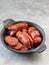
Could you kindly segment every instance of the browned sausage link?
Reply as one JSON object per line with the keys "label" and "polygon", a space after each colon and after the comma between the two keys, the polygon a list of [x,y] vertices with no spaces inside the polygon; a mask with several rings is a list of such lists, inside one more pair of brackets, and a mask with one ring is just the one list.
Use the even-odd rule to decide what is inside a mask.
{"label": "browned sausage link", "polygon": [[29,25],[25,22],[21,22],[21,23],[14,24],[7,27],[9,30],[15,30],[16,32],[24,28],[27,28],[28,26]]}
{"label": "browned sausage link", "polygon": [[36,30],[28,30],[28,34],[32,37],[33,40],[36,36],[40,36],[40,35],[39,31],[35,29]]}
{"label": "browned sausage link", "polygon": [[24,45],[25,46],[29,48],[30,48],[30,41],[27,36],[22,33],[23,32],[18,31],[16,34],[17,37]]}
{"label": "browned sausage link", "polygon": [[12,36],[17,32],[15,31],[11,31],[8,33]]}
{"label": "browned sausage link", "polygon": [[21,49],[21,51],[27,51],[29,49],[26,47],[24,45]]}
{"label": "browned sausage link", "polygon": [[34,42],[30,35],[26,32],[23,30],[21,31],[29,38],[31,46],[33,46]]}
{"label": "browned sausage link", "polygon": [[34,44],[38,44],[41,43],[42,39],[41,37],[35,37],[34,40]]}
{"label": "browned sausage link", "polygon": [[27,33],[27,29],[23,29],[21,30]]}
{"label": "browned sausage link", "polygon": [[20,43],[19,43],[14,47],[13,48],[13,49],[18,50],[27,51],[29,49]]}
{"label": "browned sausage link", "polygon": [[8,24],[4,27],[6,28],[10,27],[12,24]]}
{"label": "browned sausage link", "polygon": [[29,27],[28,30],[29,34],[32,30],[33,31],[37,29],[34,27]]}
{"label": "browned sausage link", "polygon": [[5,36],[5,37],[4,39],[6,43],[10,46],[14,46],[18,44],[18,39],[11,36]]}
{"label": "browned sausage link", "polygon": [[24,46],[20,43],[17,44],[17,45],[13,47],[14,48],[12,49],[19,50]]}

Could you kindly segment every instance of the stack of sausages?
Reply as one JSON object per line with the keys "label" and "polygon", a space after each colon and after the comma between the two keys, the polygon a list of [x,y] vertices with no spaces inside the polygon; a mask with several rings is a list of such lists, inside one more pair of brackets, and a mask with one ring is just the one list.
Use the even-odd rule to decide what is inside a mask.
{"label": "stack of sausages", "polygon": [[[28,23],[24,22],[19,22],[21,23],[13,24],[9,24],[5,26],[5,29],[8,29],[8,34],[10,35],[6,35],[4,38],[4,39],[6,43],[7,45],[8,43],[8,46],[16,50],[19,50],[26,51],[31,48],[31,46],[37,45],[41,43],[42,42],[42,38],[39,31],[34,27],[32,27],[28,26]],[[14,37],[14,35],[15,35],[15,36]]]}

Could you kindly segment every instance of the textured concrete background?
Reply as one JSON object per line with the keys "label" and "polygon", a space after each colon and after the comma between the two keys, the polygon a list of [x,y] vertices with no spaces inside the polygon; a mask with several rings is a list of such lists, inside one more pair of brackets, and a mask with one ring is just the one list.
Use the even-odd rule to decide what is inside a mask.
{"label": "textured concrete background", "polygon": [[0,65],[49,65],[49,0],[0,0],[0,32],[3,27],[3,21],[6,19],[11,18],[17,21],[18,20],[25,20],[37,23],[39,25],[43,28],[46,34],[46,43],[45,43],[47,46],[47,48],[43,53],[39,54],[40,53],[36,54],[27,54],[29,55],[21,54],[13,53],[13,52],[5,48],[2,44],[1,39],[0,42]]}

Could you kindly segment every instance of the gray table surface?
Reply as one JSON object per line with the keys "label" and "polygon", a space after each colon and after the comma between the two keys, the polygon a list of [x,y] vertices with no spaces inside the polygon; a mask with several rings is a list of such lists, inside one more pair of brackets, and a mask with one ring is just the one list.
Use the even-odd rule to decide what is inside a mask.
{"label": "gray table surface", "polygon": [[4,47],[1,41],[1,38],[0,41],[0,65],[49,65],[49,0],[0,0],[0,32],[3,27],[3,21],[9,18],[11,18],[15,20],[16,21],[23,20],[21,21],[25,20],[30,21],[36,23],[41,26],[44,30],[46,34],[46,42],[45,43],[47,47],[47,49],[42,53],[27,54],[21,54],[15,53],[11,51]]}

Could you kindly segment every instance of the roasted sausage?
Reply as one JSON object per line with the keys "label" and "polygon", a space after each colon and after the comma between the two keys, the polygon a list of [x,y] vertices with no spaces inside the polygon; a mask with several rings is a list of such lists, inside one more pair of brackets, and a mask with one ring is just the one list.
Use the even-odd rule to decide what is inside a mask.
{"label": "roasted sausage", "polygon": [[12,49],[19,50],[24,46],[20,43],[17,44],[17,45],[13,47],[14,48]]}
{"label": "roasted sausage", "polygon": [[9,34],[11,36],[12,36],[17,32],[15,31],[10,31]]}
{"label": "roasted sausage", "polygon": [[7,28],[9,27],[12,26],[12,24],[8,24],[4,27]]}
{"label": "roasted sausage", "polygon": [[17,38],[25,45],[23,46],[25,46],[29,48],[30,48],[30,41],[27,36],[23,33],[19,31],[16,33]]}
{"label": "roasted sausage", "polygon": [[28,30],[29,34],[32,30],[33,31],[37,29],[34,27],[29,27]]}
{"label": "roasted sausage", "polygon": [[10,36],[5,36],[5,38],[4,39],[6,43],[10,46],[14,46],[18,44],[18,39],[14,37]]}
{"label": "roasted sausage", "polygon": [[21,30],[22,29],[29,27],[27,26],[29,25],[25,22],[21,22],[16,24],[10,25],[8,26],[7,24],[6,28],[9,30],[15,30],[16,32]]}
{"label": "roasted sausage", "polygon": [[38,30],[36,29],[32,30],[34,29],[28,29],[28,33],[32,38],[33,40],[36,36],[40,36],[40,34]]}
{"label": "roasted sausage", "polygon": [[16,31],[12,31],[14,30],[10,31],[7,31],[7,35],[14,36],[12,35],[16,34]]}
{"label": "roasted sausage", "polygon": [[33,46],[34,42],[30,35],[26,32],[23,30],[21,31],[29,38],[31,46]]}
{"label": "roasted sausage", "polygon": [[34,44],[36,44],[41,43],[42,39],[41,37],[35,37],[34,40]]}
{"label": "roasted sausage", "polygon": [[21,49],[21,51],[27,51],[29,49],[26,47],[24,45]]}
{"label": "roasted sausage", "polygon": [[23,29],[21,30],[27,33],[27,29]]}
{"label": "roasted sausage", "polygon": [[26,51],[29,49],[20,43],[19,43],[14,47],[12,48],[16,50]]}

